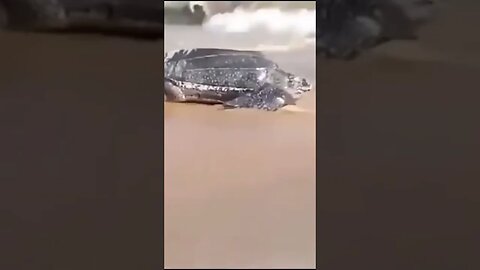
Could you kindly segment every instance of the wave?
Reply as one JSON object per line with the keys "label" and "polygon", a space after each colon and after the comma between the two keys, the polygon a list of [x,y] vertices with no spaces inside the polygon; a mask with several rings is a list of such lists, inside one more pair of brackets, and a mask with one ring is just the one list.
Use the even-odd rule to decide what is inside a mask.
{"label": "wave", "polygon": [[291,42],[300,40],[314,42],[315,38],[316,20],[316,14],[315,10],[304,9],[288,10],[277,8],[263,8],[255,10],[249,10],[242,7],[239,7],[232,12],[226,13],[216,14],[210,17],[203,25],[204,30],[211,32],[224,33],[249,34],[262,35],[266,39],[281,36],[282,40]]}

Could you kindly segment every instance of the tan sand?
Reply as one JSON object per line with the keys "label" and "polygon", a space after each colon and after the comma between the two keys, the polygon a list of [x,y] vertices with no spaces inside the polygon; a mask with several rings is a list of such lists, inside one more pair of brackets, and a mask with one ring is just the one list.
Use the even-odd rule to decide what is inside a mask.
{"label": "tan sand", "polygon": [[252,111],[224,111],[192,105],[167,105],[165,117],[165,255],[166,267],[313,267],[315,259],[315,118],[313,114],[281,112],[275,114]]}
{"label": "tan sand", "polygon": [[[219,268],[223,267],[272,268],[279,267],[310,268],[315,266],[315,92],[311,92],[299,102],[299,106],[275,113],[252,110],[224,110],[216,106],[165,103],[165,265],[169,268]],[[310,48],[302,51],[274,53],[272,57],[293,72],[299,72],[311,79],[314,73],[314,49]],[[198,35],[199,31],[188,29]]]}

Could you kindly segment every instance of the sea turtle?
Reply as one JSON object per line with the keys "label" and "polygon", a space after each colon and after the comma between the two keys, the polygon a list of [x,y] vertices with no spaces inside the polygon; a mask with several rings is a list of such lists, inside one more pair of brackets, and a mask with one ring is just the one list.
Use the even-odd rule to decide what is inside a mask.
{"label": "sea turtle", "polygon": [[294,105],[301,96],[312,88],[309,82],[305,79],[284,71],[275,63],[264,56],[261,52],[226,49],[208,48],[200,48],[188,50],[182,49],[167,53],[164,59],[164,78],[165,94],[167,101],[178,102],[219,103],[228,109],[233,108],[253,108],[271,111],[277,110],[287,105]]}

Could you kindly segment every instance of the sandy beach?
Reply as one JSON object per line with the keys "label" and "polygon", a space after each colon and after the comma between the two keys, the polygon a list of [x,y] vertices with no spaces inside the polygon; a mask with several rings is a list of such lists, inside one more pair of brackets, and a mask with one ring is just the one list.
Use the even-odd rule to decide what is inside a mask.
{"label": "sandy beach", "polygon": [[[309,268],[315,266],[315,92],[309,94],[298,104],[307,111],[300,113],[285,112],[273,113],[252,110],[241,110],[223,111],[215,106],[165,103],[165,265],[169,268],[204,268],[208,267],[275,268],[280,267]],[[240,35],[215,35],[204,31],[199,27],[166,25],[165,50],[193,47],[191,46],[246,49],[261,45],[259,36],[250,38]],[[305,77],[313,83],[315,79],[315,51],[313,46],[289,52],[270,52],[265,53],[286,70]],[[197,42],[190,43],[190,38]]]}
{"label": "sandy beach", "polygon": [[[433,244],[428,240],[432,234],[446,242],[450,239],[473,244],[469,233],[475,230],[470,207],[460,212],[453,210],[465,204],[452,198],[466,197],[464,202],[475,200],[466,182],[457,183],[453,180],[460,164],[456,158],[459,146],[476,145],[471,121],[480,71],[480,56],[478,37],[466,31],[477,21],[473,3],[463,2],[443,2],[436,20],[421,30],[419,42],[394,42],[375,49],[352,62],[318,60],[314,70],[307,57],[300,57],[302,50],[270,54],[293,70],[307,73],[316,71],[316,92],[321,102],[315,105],[307,98],[301,102],[314,105],[319,131],[317,157],[311,150],[314,146],[315,118],[307,115],[264,114],[255,112],[224,114],[207,107],[166,105],[166,164],[165,265],[172,267],[309,267],[313,262],[313,224],[314,198],[318,196],[320,220],[323,230],[319,232],[321,265],[326,269],[351,269],[350,265],[365,264],[371,269],[417,269],[414,264],[434,269],[444,265],[461,267],[471,252],[458,253],[445,246],[440,252],[445,256],[426,261],[414,256]],[[237,36],[230,45],[225,36],[194,39],[196,29],[172,30],[180,40],[170,39],[166,30],[166,49],[180,46],[192,47],[192,39],[197,46],[215,45],[211,40],[217,40],[220,46],[255,47]],[[322,164],[316,183],[323,192],[316,194],[311,190],[315,185],[315,159]],[[455,217],[448,222],[440,222],[446,213]],[[251,36],[251,43],[262,42],[261,38]],[[456,254],[459,260],[448,260],[449,254]],[[409,237],[398,238],[398,230]],[[435,211],[434,202],[444,210]],[[249,138],[245,146],[241,138]],[[250,164],[262,164],[254,169]],[[419,180],[416,174],[426,176]],[[429,226],[433,220],[437,227]],[[182,142],[185,147],[175,147]],[[439,174],[429,175],[430,170]]]}

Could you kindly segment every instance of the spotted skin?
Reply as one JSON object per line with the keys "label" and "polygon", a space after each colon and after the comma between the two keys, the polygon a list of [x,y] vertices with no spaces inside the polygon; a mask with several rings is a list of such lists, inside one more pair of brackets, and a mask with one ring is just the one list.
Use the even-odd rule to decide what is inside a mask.
{"label": "spotted skin", "polygon": [[293,105],[303,94],[311,89],[310,84],[305,80],[282,70],[274,63],[258,52],[242,51],[223,49],[194,49],[192,50],[181,50],[170,53],[165,57],[165,94],[168,101],[183,102],[216,103],[223,104],[225,108],[251,108],[274,111],[286,105]]}

